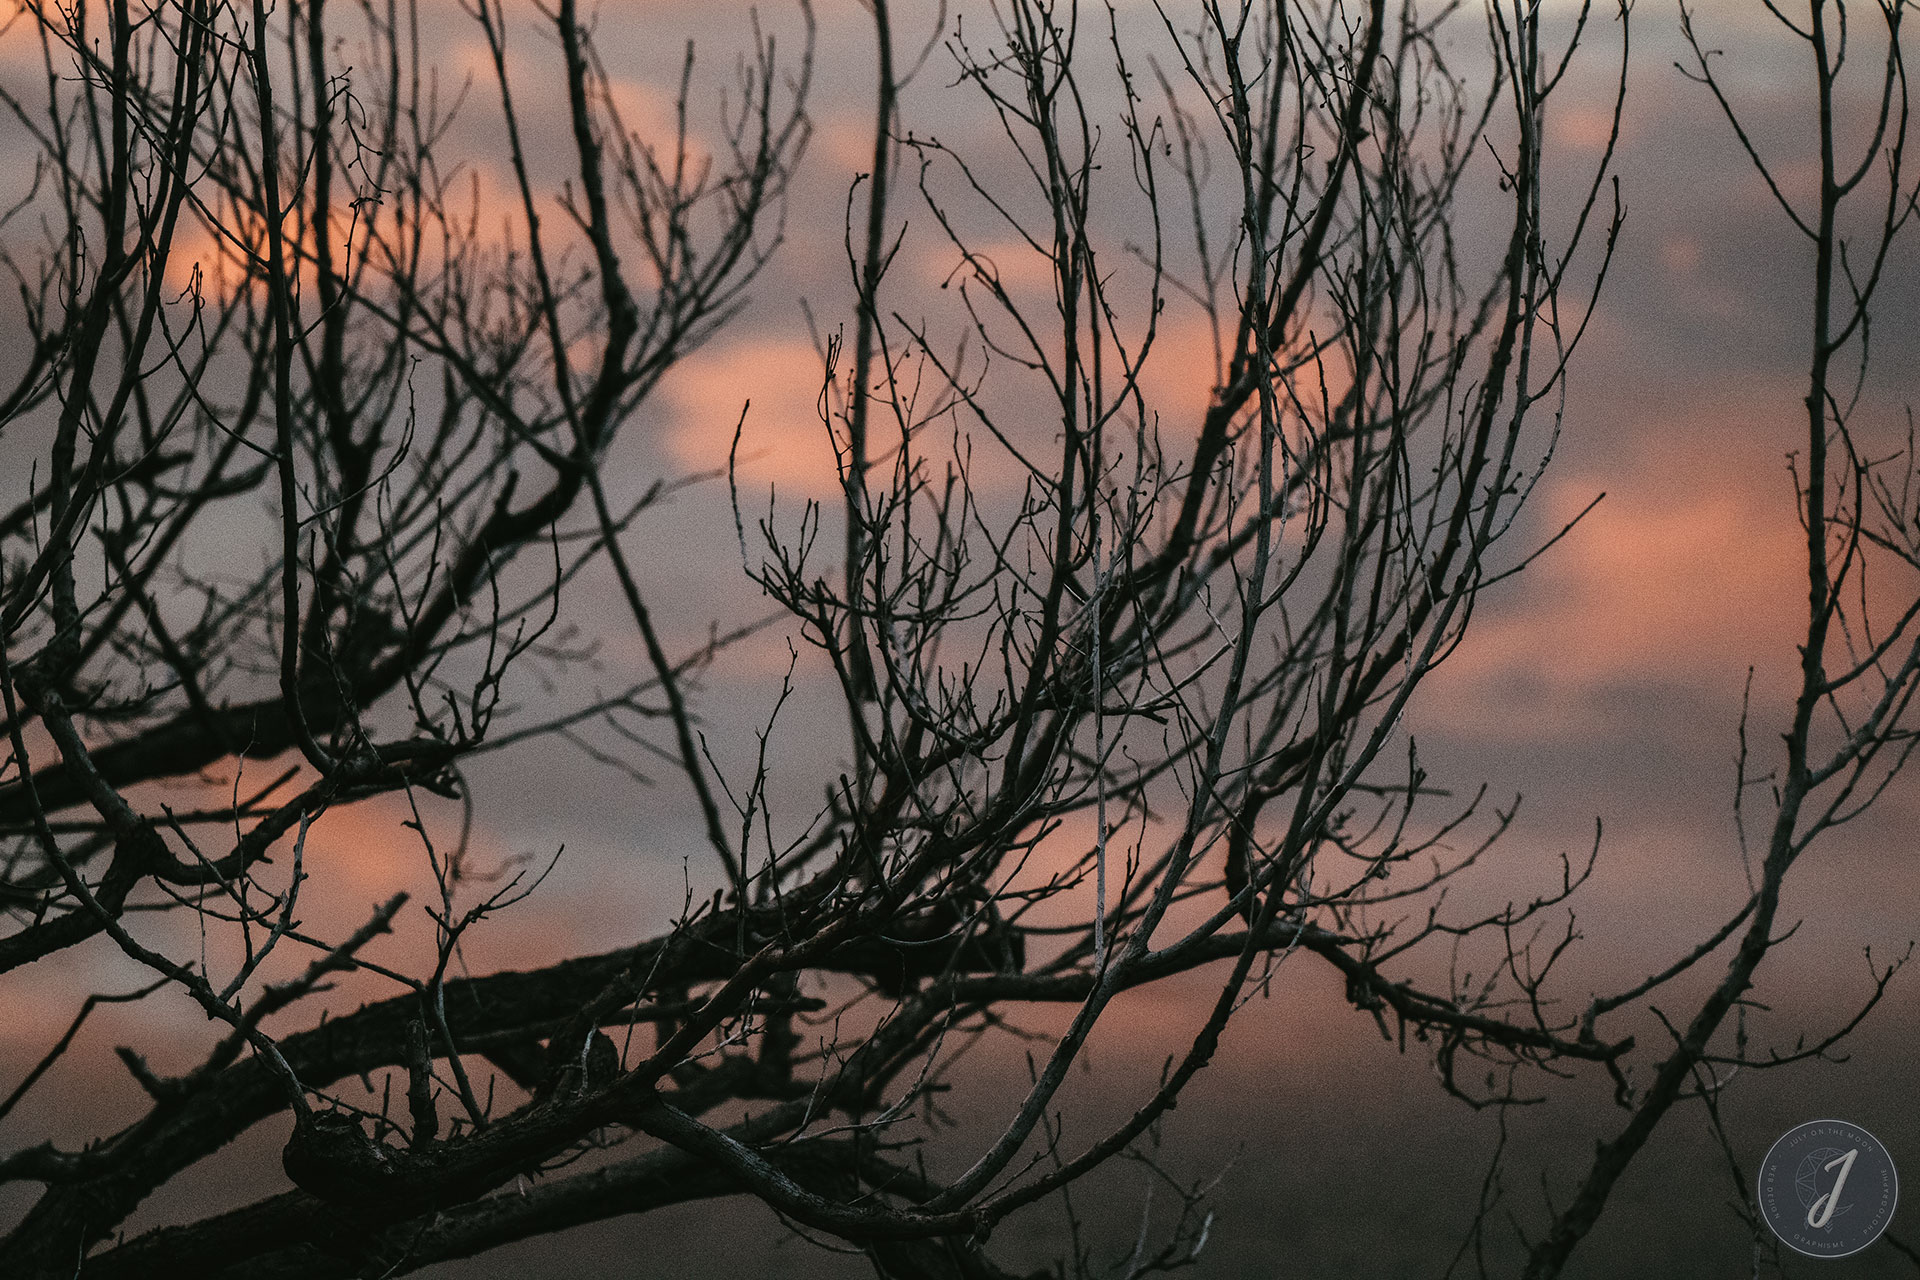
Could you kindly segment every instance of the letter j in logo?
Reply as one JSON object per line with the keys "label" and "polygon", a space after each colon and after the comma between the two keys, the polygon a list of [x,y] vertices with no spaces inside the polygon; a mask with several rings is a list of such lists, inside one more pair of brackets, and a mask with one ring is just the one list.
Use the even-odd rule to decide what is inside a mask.
{"label": "letter j in logo", "polygon": [[1845,1121],[1819,1120],[1799,1125],[1778,1139],[1762,1161],[1756,1180],[1756,1197],[1763,1218],[1785,1245],[1810,1257],[1837,1258],[1860,1252],[1879,1237],[1890,1222],[1898,1199],[1897,1174],[1885,1147],[1860,1126]]}

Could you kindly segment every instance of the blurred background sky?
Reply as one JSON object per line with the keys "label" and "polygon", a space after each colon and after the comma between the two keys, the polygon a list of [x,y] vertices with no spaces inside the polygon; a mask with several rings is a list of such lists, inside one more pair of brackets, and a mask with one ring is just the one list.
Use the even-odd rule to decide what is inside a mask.
{"label": "blurred background sky", "polygon": [[[1670,0],[1643,0],[1632,15],[1633,49],[1619,168],[1627,221],[1598,317],[1575,366],[1564,435],[1530,517],[1543,537],[1604,492],[1596,511],[1527,573],[1484,596],[1466,643],[1417,698],[1408,726],[1436,783],[1522,807],[1470,891],[1495,902],[1536,892],[1605,825],[1598,873],[1574,903],[1585,939],[1561,984],[1570,1000],[1652,971],[1738,908],[1745,891],[1731,808],[1742,691],[1752,667],[1754,765],[1770,767],[1794,669],[1802,551],[1786,457],[1802,431],[1810,260],[1702,89],[1678,73],[1680,13]],[[1418,1046],[1400,1055],[1321,973],[1297,965],[1232,1025],[1220,1054],[1164,1128],[1163,1159],[1187,1178],[1224,1170],[1201,1277],[1439,1276],[1466,1229],[1498,1128],[1443,1094]],[[853,0],[820,0],[811,151],[791,195],[786,242],[736,323],[676,369],[615,452],[617,487],[721,465],[745,401],[743,489],[778,487],[782,509],[838,491],[815,408],[821,374],[801,302],[828,326],[853,314],[841,218],[870,146],[872,32]],[[711,873],[683,863],[697,815],[670,779],[648,790],[553,740],[476,763],[477,845],[496,857],[567,850],[540,893],[475,936],[466,956],[475,972],[624,944],[659,929]],[[1869,987],[1863,949],[1891,958],[1920,932],[1919,775],[1898,782],[1867,818],[1824,839],[1791,876],[1783,919],[1805,922],[1762,970],[1755,1042],[1783,1044],[1841,1021]],[[692,1205],[528,1242],[430,1276],[859,1276],[866,1264],[793,1239],[764,1207],[742,1200]],[[1697,1108],[1679,1108],[1631,1171],[1569,1275],[1744,1277],[1751,1263],[1728,1177]],[[1920,1180],[1920,975],[1902,976],[1840,1065],[1815,1064],[1740,1080],[1726,1103],[1737,1151],[1748,1171],[1781,1130],[1830,1114],[1864,1124]],[[646,516],[628,539],[655,610],[683,647],[766,608],[743,576],[724,484],[706,483]],[[686,38],[701,48],[694,104],[708,112],[748,38],[744,5],[668,2],[600,5],[597,44],[633,127],[661,126]],[[1790,192],[1806,192],[1813,135],[1807,57],[1756,2],[1713,0],[1696,20]],[[1596,1072],[1553,1087],[1548,1104],[1511,1113],[1506,1194],[1522,1223],[1538,1226],[1544,1184],[1562,1202],[1597,1139],[1620,1124]],[[1126,1111],[1190,1022],[1192,985],[1147,992],[1117,1008],[1069,1105],[1079,1135]],[[316,920],[349,921],[424,871],[392,811],[363,805],[317,827]],[[85,991],[135,985],[123,961],[95,947],[10,977],[0,1018],[0,1080],[15,1079],[44,1049]],[[1920,239],[1895,254],[1882,295],[1862,423],[1885,445],[1902,442],[1920,347]],[[786,636],[778,627],[724,655],[707,679],[707,736],[722,763],[744,760],[786,669]],[[130,1083],[85,1072],[78,1050],[0,1130],[0,1145],[98,1134],[138,1104]],[[773,737],[777,801],[809,814],[846,738],[835,704],[803,668],[800,690]],[[279,1130],[264,1130],[145,1206],[136,1227],[240,1202],[277,1185]],[[1598,14],[1578,80],[1548,134],[1567,180],[1604,144],[1620,25]],[[976,106],[937,47],[901,104],[905,126],[976,154],[996,154]],[[555,698],[620,687],[646,664],[605,583],[587,580],[568,599],[573,618],[601,647]],[[908,234],[885,299],[905,313],[929,306],[955,256],[905,188],[892,207]],[[1122,1166],[1089,1183],[1076,1204],[1105,1256],[1129,1249],[1149,1178]],[[560,134],[553,41],[519,28],[512,67],[535,137]],[[491,94],[483,42],[455,4],[422,4],[436,67]],[[1206,394],[1204,329],[1174,312],[1162,350],[1163,413]],[[176,1018],[183,1065],[201,1035],[183,1002],[97,1013],[79,1048],[152,1040],[158,1019]],[[994,1123],[994,1078],[1024,1081],[1023,1046],[1005,1042],[977,1054],[953,1105],[962,1127]],[[1011,1219],[995,1238],[998,1258],[1035,1266],[1059,1250],[1061,1219],[1051,1207]],[[495,184],[504,163],[488,103],[477,100],[449,144]],[[1791,1265],[1788,1274],[1853,1277],[1920,1274],[1884,1242],[1852,1260]],[[1120,30],[1142,55],[1165,46],[1146,5],[1124,4]],[[913,49],[932,32],[932,6],[898,4],[899,46]],[[1481,66],[1483,33],[1471,13],[1450,28],[1463,70]],[[1496,192],[1483,164],[1461,210],[1467,240]],[[758,15],[789,53],[800,45],[796,11],[770,5]],[[1893,1231],[1920,1238],[1911,1201]]]}

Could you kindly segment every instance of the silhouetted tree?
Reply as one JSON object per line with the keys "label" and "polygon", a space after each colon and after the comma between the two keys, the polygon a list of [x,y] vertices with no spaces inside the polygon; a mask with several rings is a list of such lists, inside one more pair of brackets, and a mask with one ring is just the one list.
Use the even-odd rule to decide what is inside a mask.
{"label": "silhouetted tree", "polygon": [[[1827,148],[1818,209],[1793,210],[1819,254],[1808,446],[1799,471],[1810,589],[1803,682],[1753,894],[1724,927],[1636,988],[1574,1007],[1551,999],[1560,917],[1594,860],[1562,859],[1549,890],[1476,917],[1440,897],[1505,831],[1513,812],[1441,801],[1401,723],[1422,682],[1466,637],[1476,597],[1562,536],[1520,519],[1553,451],[1568,374],[1621,226],[1612,145],[1577,179],[1548,163],[1549,108],[1591,19],[1492,0],[1483,73],[1450,62],[1436,16],[1370,3],[1169,6],[1149,63],[1109,9],[1007,0],[904,57],[886,0],[869,0],[878,49],[872,160],[848,201],[849,324],[821,337],[820,422],[839,458],[840,501],[794,508],[730,486],[741,568],[809,659],[788,677],[837,689],[852,738],[814,813],[772,811],[769,718],[732,777],[706,742],[700,677],[741,631],[679,653],[654,615],[634,522],[683,484],[665,473],[625,503],[606,459],[676,362],[732,321],[779,242],[805,144],[813,46],[781,52],[757,24],[714,131],[698,124],[691,50],[665,135],[629,122],[573,0],[518,16],[494,0],[461,6],[490,51],[493,80],[457,89],[434,74],[415,3],[24,5],[5,38],[39,45],[44,82],[5,86],[38,168],[7,226],[30,358],[0,422],[32,459],[1,522],[0,675],[7,730],[3,971],[84,947],[119,951],[151,972],[149,985],[88,1000],[0,1116],[64,1054],[96,1004],[184,992],[220,1029],[197,1067],[169,1076],[122,1048],[147,1113],[79,1151],[30,1144],[0,1159],[0,1177],[46,1186],[0,1247],[8,1276],[386,1276],[590,1220],[744,1192],[803,1230],[854,1243],[884,1276],[990,1276],[994,1225],[1148,1140],[1251,995],[1325,964],[1382,1032],[1429,1045],[1444,1088],[1476,1105],[1511,1103],[1533,1069],[1594,1073],[1631,1114],[1533,1253],[1528,1275],[1555,1275],[1651,1129],[1690,1093],[1712,1102],[1732,1060],[1723,1025],[1773,943],[1780,882],[1805,844],[1873,796],[1913,743],[1901,720],[1920,674],[1913,607],[1871,630],[1849,625],[1842,596],[1867,556],[1920,561],[1906,472],[1857,447],[1830,368],[1861,341],[1886,245],[1908,215],[1897,0],[1881,125],[1857,172]],[[697,808],[707,870],[659,937],[518,972],[462,976],[461,940],[537,888],[537,867],[491,881],[421,807],[422,793],[474,803],[462,765],[592,727],[633,763],[664,759]],[[1054,1116],[1068,1072],[1122,993],[1203,971],[1217,982],[1197,1031],[1116,1128],[1068,1142]],[[344,937],[308,933],[299,909],[315,822],[383,795],[415,801],[381,856],[425,859],[437,892],[423,916],[395,897]],[[277,1115],[290,1187],[235,1211],[121,1238],[146,1195]],[[651,672],[610,698],[515,711],[526,671],[563,686],[604,612],[582,608],[581,576],[610,572]],[[1025,1079],[999,1080],[992,1133],[933,1123],[956,1056],[1035,1004],[1066,1011]],[[1730,947],[1727,975],[1635,1087],[1623,1019],[1666,983]],[[992,157],[951,145],[905,114],[901,88],[935,56],[1003,129]],[[524,17],[554,44],[566,154],[542,151],[509,41]],[[1163,323],[1190,307],[1211,336],[1199,417],[1160,402]],[[1882,158],[1894,192],[1871,260],[1841,256],[1832,213]],[[1180,1213],[1117,1269],[1134,1276],[1193,1261],[1209,1229],[1202,1190],[1179,1185]],[[891,278],[910,204],[954,264],[945,301]],[[505,151],[497,193],[453,155],[454,112],[489,112]],[[355,974],[391,985],[386,998],[319,1017],[330,982]],[[381,934],[430,932],[429,963],[376,960]],[[1809,39],[1830,98],[1832,0],[1814,0]],[[1447,950],[1486,942],[1492,969],[1448,979]],[[1461,225],[1467,190],[1490,193],[1499,225]]]}

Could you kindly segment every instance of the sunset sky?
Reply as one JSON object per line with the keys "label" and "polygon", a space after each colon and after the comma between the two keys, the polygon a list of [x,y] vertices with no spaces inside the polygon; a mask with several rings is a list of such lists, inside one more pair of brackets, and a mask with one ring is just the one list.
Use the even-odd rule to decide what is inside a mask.
{"label": "sunset sky", "polygon": [[[1570,1000],[1660,967],[1744,901],[1732,806],[1741,697],[1752,668],[1751,771],[1773,767],[1788,710],[1805,589],[1788,456],[1802,435],[1810,259],[1702,89],[1674,68],[1687,54],[1672,0],[1638,5],[1618,171],[1627,218],[1597,317],[1575,364],[1563,436],[1527,521],[1536,544],[1604,493],[1593,513],[1527,572],[1483,597],[1464,646],[1423,688],[1407,723],[1436,785],[1522,805],[1512,831],[1461,891],[1477,902],[1529,896],[1556,878],[1562,852],[1582,858],[1603,823],[1599,871],[1574,904],[1586,939],[1561,987]],[[1402,1057],[1341,1000],[1339,984],[1303,966],[1233,1024],[1220,1057],[1164,1128],[1167,1163],[1195,1177],[1234,1161],[1216,1197],[1220,1216],[1198,1277],[1438,1276],[1464,1229],[1495,1137],[1494,1121],[1445,1097],[1417,1045]],[[620,441],[611,472],[615,506],[657,477],[722,467],[743,408],[741,487],[755,513],[772,485],[787,523],[804,500],[837,494],[833,458],[815,413],[821,371],[801,302],[827,327],[853,321],[841,216],[871,144],[871,31],[854,0],[819,0],[812,145],[790,198],[786,242],[734,323],[675,369]],[[465,956],[475,972],[623,945],[656,931],[713,884],[713,868],[682,863],[698,817],[682,787],[641,788],[555,739],[475,762],[476,846],[488,858],[565,853],[537,895],[476,935]],[[1919,774],[1899,781],[1869,816],[1825,839],[1791,878],[1784,922],[1806,921],[1762,971],[1756,1041],[1783,1045],[1842,1019],[1869,986],[1862,948],[1889,959],[1920,933]],[[558,1256],[575,1276],[864,1275],[864,1263],[793,1241],[760,1206],[724,1201],[603,1224],[420,1273],[450,1279],[517,1275]],[[1679,1109],[1636,1167],[1569,1275],[1731,1275],[1744,1253],[1726,1174],[1697,1109]],[[1750,1166],[1787,1125],[1832,1112],[1866,1125],[1920,1178],[1919,975],[1902,975],[1842,1066],[1799,1067],[1742,1082],[1726,1105],[1740,1155]],[[768,608],[744,576],[724,482],[705,482],[642,518],[627,544],[674,648]],[[666,129],[684,39],[699,41],[695,106],[708,114],[747,40],[744,5],[603,2],[596,39],[630,127]],[[99,1011],[72,1057],[0,1129],[0,1148],[105,1133],[140,1104],[125,1077],[91,1073],[118,1043],[170,1044],[184,1066],[204,1038],[204,1020],[182,999]],[[1695,19],[1790,194],[1806,194],[1812,136],[1805,56],[1755,2],[1711,0]],[[390,799],[332,813],[315,828],[314,926],[349,930],[373,901],[424,885],[424,868]],[[1180,1042],[1202,983],[1147,991],[1117,1007],[1074,1099],[1082,1135],[1122,1113]],[[135,968],[102,946],[10,975],[0,1012],[0,1092],[37,1060],[86,992],[137,986]],[[1551,1104],[1514,1114],[1509,1194],[1537,1224],[1540,1168],[1565,1182],[1618,1123],[1599,1072],[1554,1087]],[[1920,238],[1910,238],[1888,266],[1860,422],[1884,453],[1903,444],[1920,361]],[[707,737],[723,765],[746,761],[786,669],[790,628],[775,627],[725,653],[704,682]],[[774,800],[802,819],[848,754],[840,702],[807,663],[773,739]],[[449,144],[474,166],[485,201],[508,199],[483,42],[452,0],[421,4],[433,63],[448,82],[473,73],[476,99]],[[1564,182],[1592,165],[1605,141],[1620,25],[1602,14],[1548,142]],[[576,703],[644,676],[647,662],[606,573],[582,580],[568,600],[572,617],[601,647],[554,697]],[[277,1173],[278,1132],[249,1134],[241,1156],[161,1191],[130,1225],[137,1229],[255,1197]],[[891,210],[907,235],[882,302],[908,315],[952,316],[940,287],[956,258],[904,183]],[[1213,359],[1199,312],[1174,302],[1152,376],[1170,440],[1205,402]],[[981,114],[937,47],[901,102],[904,126],[975,154],[996,154]],[[535,138],[561,130],[551,39],[517,29],[512,67]],[[1125,1241],[1145,1183],[1124,1169],[1101,1174],[1081,1207],[1116,1243]],[[1021,1045],[983,1051],[957,1104],[963,1124],[992,1123],[994,1071],[1021,1074]],[[1039,1265],[1057,1221],[1031,1213],[1006,1224],[998,1253]],[[1884,1245],[1819,1272],[1839,1278],[1912,1274]],[[1148,4],[1126,0],[1120,29],[1145,55],[1165,45]],[[1485,164],[1462,201],[1465,244],[1497,193]],[[1046,264],[1010,244],[996,258],[1008,278],[1044,288]],[[932,6],[899,4],[900,48],[915,51],[931,32]],[[800,46],[796,11],[773,3],[759,13],[787,53]],[[1467,74],[1485,63],[1473,15],[1452,29]],[[31,65],[16,33],[0,41],[0,76]],[[1906,1208],[1892,1230],[1920,1238],[1920,1209]],[[336,1003],[384,991],[355,977]],[[0,1218],[27,1202],[0,1188]],[[1916,590],[1888,573],[1886,599]],[[1135,231],[1116,210],[1115,242]]]}

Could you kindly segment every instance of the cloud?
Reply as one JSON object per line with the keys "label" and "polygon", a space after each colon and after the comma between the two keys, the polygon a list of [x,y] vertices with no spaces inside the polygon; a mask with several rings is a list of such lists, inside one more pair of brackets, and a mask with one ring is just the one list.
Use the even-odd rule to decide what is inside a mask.
{"label": "cloud", "polygon": [[737,472],[743,483],[743,500],[757,509],[769,484],[787,498],[825,498],[840,494],[841,486],[833,442],[821,417],[825,365],[801,331],[800,336],[770,336],[711,344],[677,364],[661,388],[672,413],[671,446],[675,461],[691,470],[726,470],[738,428]]}

